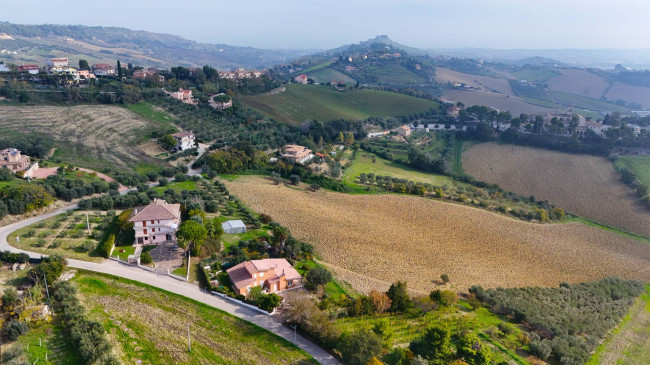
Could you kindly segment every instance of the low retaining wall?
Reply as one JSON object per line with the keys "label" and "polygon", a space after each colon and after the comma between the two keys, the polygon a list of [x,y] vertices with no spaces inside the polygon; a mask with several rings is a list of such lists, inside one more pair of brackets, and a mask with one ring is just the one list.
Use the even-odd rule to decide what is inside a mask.
{"label": "low retaining wall", "polygon": [[276,309],[272,310],[274,311],[270,313],[268,311],[261,309],[255,306],[241,301],[230,297],[222,293],[211,291],[212,294],[226,299],[234,302],[238,304],[246,307],[250,309],[254,310],[263,314],[270,315],[275,314],[276,310]]}

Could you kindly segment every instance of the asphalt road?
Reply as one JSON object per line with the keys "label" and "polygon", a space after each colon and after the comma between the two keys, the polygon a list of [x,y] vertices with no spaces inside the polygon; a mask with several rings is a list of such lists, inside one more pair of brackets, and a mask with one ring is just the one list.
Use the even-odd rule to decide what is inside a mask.
{"label": "asphalt road", "polygon": [[[340,364],[335,358],[318,346],[300,335],[296,335],[291,329],[285,327],[271,316],[262,314],[227,300],[202,291],[197,285],[177,280],[165,275],[156,274],[135,267],[109,260],[99,263],[93,263],[79,260],[67,259],[69,267],[81,269],[108,274],[136,281],[169,291],[201,302],[259,326],[291,342],[309,354],[321,364]],[[18,249],[9,245],[7,239],[10,233],[18,229],[77,208],[75,204],[49,213],[0,227],[0,251],[8,250],[14,252],[24,252],[35,258],[41,258],[41,254]]]}

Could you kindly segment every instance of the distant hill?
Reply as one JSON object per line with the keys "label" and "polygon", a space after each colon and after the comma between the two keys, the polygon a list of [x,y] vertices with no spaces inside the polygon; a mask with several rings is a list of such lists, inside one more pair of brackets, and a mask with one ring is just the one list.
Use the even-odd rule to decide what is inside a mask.
{"label": "distant hill", "polygon": [[52,57],[69,57],[74,64],[80,59],[86,59],[90,62],[109,62],[113,64],[118,58],[124,63],[129,62],[138,65],[170,68],[179,65],[188,67],[208,65],[222,69],[239,67],[252,68],[264,68],[315,52],[308,50],[271,50],[231,46],[223,44],[208,44],[196,42],[172,35],[114,27],[94,27],[75,25],[19,25],[0,21],[0,61],[19,64],[25,62],[44,64],[45,59]]}
{"label": "distant hill", "polygon": [[325,54],[337,54],[355,52],[369,52],[373,50],[384,48],[396,51],[400,51],[400,50],[412,55],[425,55],[428,53],[422,50],[401,44],[392,40],[386,35],[379,35],[374,38],[355,44],[346,45],[323,52]]}

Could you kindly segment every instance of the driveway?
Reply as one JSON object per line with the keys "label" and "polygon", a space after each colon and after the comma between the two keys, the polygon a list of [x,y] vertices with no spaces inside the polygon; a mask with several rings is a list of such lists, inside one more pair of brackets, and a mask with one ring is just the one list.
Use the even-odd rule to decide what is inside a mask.
{"label": "driveway", "polygon": [[[341,363],[320,347],[278,322],[275,318],[252,310],[227,300],[202,291],[197,285],[173,279],[166,275],[161,275],[143,270],[136,267],[110,260],[106,260],[101,263],[94,263],[71,259],[67,259],[69,267],[108,274],[133,280],[159,288],[193,299],[223,311],[261,327],[292,343],[309,354],[319,363],[327,365],[336,365]],[[0,250],[6,250],[14,252],[24,252],[35,258],[41,258],[42,254],[16,249],[8,244],[7,237],[13,231],[77,208],[77,205],[70,205],[47,214],[30,218],[8,225],[0,227]]]}
{"label": "driveway", "polygon": [[166,242],[158,245],[154,249],[150,251],[150,256],[151,255],[155,263],[156,267],[156,272],[165,273],[171,272],[178,267],[182,266],[183,251],[180,250],[174,251],[173,248],[175,244],[170,242]]}

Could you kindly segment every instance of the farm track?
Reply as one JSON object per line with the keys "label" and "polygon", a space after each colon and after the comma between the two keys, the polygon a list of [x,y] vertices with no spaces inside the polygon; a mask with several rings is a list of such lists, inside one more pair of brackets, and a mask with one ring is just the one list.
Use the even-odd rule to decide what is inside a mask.
{"label": "farm track", "polygon": [[606,158],[586,155],[576,155],[527,147],[503,145],[492,143],[484,143],[473,146],[463,153],[462,163],[464,171],[480,180],[497,184],[503,188],[525,196],[533,195],[538,199],[548,200],[555,205],[594,221],[645,236],[650,236],[650,213],[638,202],[638,198],[621,182],[618,174]]}
{"label": "farm track", "polygon": [[490,287],[512,287],[534,285],[557,286],[561,281],[579,282],[614,276],[650,281],[650,244],[578,223],[556,224],[536,224],[523,222],[474,208],[410,196],[390,194],[372,195],[351,195],[322,191],[314,193],[274,185],[268,180],[257,177],[241,177],[225,184],[231,192],[256,211],[269,214],[278,222],[288,227],[297,238],[312,243],[322,260],[336,267],[344,268],[341,280],[348,281],[357,291],[366,292],[374,288],[385,290],[390,282],[407,279],[410,288],[417,292],[428,292],[436,287],[435,281],[442,274],[449,274],[454,289],[463,290],[474,284]]}
{"label": "farm track", "polygon": [[38,133],[49,136],[60,142],[68,142],[74,144],[75,153],[81,157],[93,156],[114,165],[125,167],[138,161],[149,159],[147,155],[136,147],[139,136],[143,130],[156,126],[151,122],[142,118],[123,108],[112,106],[76,106],[72,107],[40,106],[21,107],[13,106],[1,106],[0,111],[0,127],[24,133]]}

